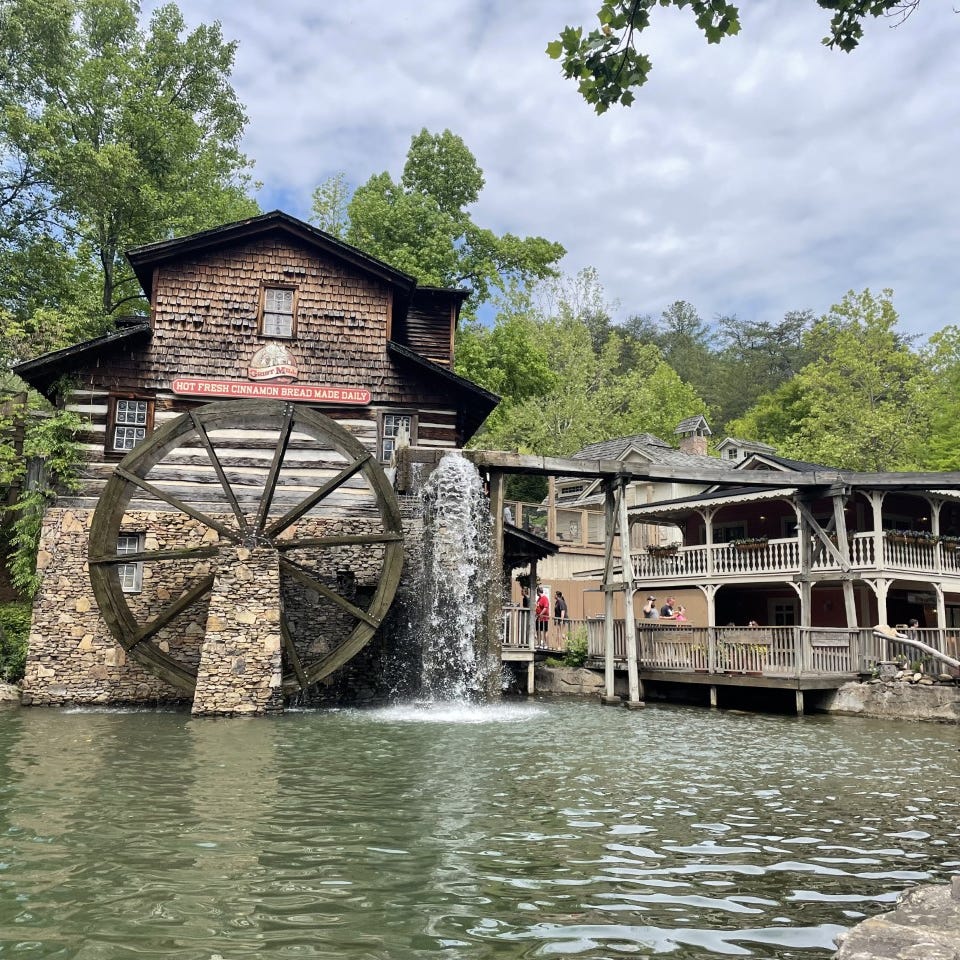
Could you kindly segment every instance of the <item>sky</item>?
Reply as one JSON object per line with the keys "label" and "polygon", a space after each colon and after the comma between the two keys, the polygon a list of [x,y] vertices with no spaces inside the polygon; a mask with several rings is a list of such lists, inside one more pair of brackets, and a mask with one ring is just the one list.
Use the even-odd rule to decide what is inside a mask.
{"label": "sky", "polygon": [[226,38],[239,41],[232,84],[250,115],[243,148],[255,162],[259,205],[309,219],[312,189],[341,170],[354,187],[383,170],[398,180],[413,134],[448,129],[462,137],[484,171],[486,186],[472,212],[475,223],[498,232],[543,236],[565,246],[564,274],[595,267],[619,321],[633,314],[659,315],[673,300],[688,300],[705,320],[735,313],[740,319],[777,321],[789,310],[825,312],[849,290],[892,288],[903,331],[925,337],[948,324],[960,324],[960,55],[960,17],[949,0],[925,0],[904,24],[872,20],[858,49],[849,55],[822,46],[830,15],[811,0],[743,0],[741,35],[709,46],[687,12],[657,8],[639,46],[653,59],[653,72],[632,106],[597,116],[544,50],[566,24],[595,25],[596,0],[183,0],[179,4],[190,26],[219,19]]}

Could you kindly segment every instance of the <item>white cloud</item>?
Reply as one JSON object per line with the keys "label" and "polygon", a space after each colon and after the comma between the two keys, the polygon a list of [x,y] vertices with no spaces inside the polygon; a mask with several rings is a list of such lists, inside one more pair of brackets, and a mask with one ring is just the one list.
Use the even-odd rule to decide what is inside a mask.
{"label": "white cloud", "polygon": [[658,9],[642,45],[654,61],[653,73],[634,106],[596,117],[543,49],[567,22],[589,24],[599,0],[419,0],[323,0],[260,4],[205,0],[183,11],[191,23],[221,19],[225,36],[240,41],[233,83],[251,118],[244,148],[256,160],[265,210],[280,205],[296,216],[308,215],[312,187],[340,169],[354,185],[384,169],[398,176],[411,136],[422,128],[453,130],[464,138],[484,169],[487,185],[475,214],[479,222],[499,231],[543,235],[567,247],[566,270],[593,265],[623,313],[657,313],[676,298],[689,299],[706,318],[720,312],[775,319],[787,310],[808,307],[822,313],[848,289],[893,287],[905,329],[926,334],[960,319],[960,199],[957,188],[960,147],[960,60],[954,55],[960,22],[949,4],[925,4],[896,31],[883,21],[870,24],[861,47],[850,56],[821,47],[830,16],[809,0],[742,2],[743,33],[716,46],[707,45],[688,13]]}

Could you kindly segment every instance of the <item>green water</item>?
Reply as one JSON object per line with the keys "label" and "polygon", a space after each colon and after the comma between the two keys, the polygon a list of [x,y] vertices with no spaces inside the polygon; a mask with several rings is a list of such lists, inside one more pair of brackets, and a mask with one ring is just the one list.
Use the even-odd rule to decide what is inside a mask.
{"label": "green water", "polygon": [[360,958],[705,957],[828,958],[838,930],[891,905],[899,890],[960,871],[960,738],[957,727],[817,717],[801,719],[664,707],[634,713],[582,703],[539,702],[477,711],[302,712],[265,720],[193,720],[179,713],[69,712],[39,709],[0,710],[0,958],[247,960],[251,958]]}

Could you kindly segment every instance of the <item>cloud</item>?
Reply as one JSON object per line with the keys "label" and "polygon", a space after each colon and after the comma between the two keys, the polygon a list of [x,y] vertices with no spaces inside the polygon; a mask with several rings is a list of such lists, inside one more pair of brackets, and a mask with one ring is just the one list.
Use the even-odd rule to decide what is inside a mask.
{"label": "cloud", "polygon": [[312,187],[341,169],[355,186],[383,169],[398,177],[411,136],[421,129],[451,129],[463,137],[485,171],[486,185],[474,217],[492,229],[555,239],[567,247],[566,271],[593,265],[623,313],[658,313],[675,299],[689,299],[706,318],[719,313],[773,319],[794,308],[823,312],[849,289],[892,287],[905,330],[924,334],[960,320],[960,199],[956,185],[960,144],[960,60],[954,55],[960,20],[947,4],[925,4],[895,31],[884,21],[871,23],[861,47],[849,56],[821,46],[830,16],[811,0],[779,0],[741,5],[743,32],[719,45],[707,45],[689,13],[657,8],[641,45],[653,57],[654,71],[633,107],[595,116],[543,49],[566,23],[590,24],[598,0],[513,3],[500,0],[374,2],[370,0],[292,0],[270,5],[209,0],[184,11],[191,23],[220,19],[226,37],[239,41],[234,85],[250,116],[245,146],[264,185],[260,203],[307,217]]}

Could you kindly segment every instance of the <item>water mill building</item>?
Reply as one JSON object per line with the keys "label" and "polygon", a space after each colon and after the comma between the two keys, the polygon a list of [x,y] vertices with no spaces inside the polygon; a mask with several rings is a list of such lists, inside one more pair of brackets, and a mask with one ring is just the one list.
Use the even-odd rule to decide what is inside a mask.
{"label": "water mill building", "polygon": [[412,513],[397,497],[387,474],[397,444],[439,449],[463,447],[499,399],[453,372],[454,339],[465,290],[419,287],[413,278],[280,211],[195,234],[140,247],[127,254],[150,305],[149,316],[125,319],[115,332],[21,363],[15,372],[31,386],[83,418],[81,488],[46,511],[37,565],[42,582],[35,602],[23,701],[35,704],[192,700],[194,713],[257,713],[279,708],[287,694],[323,683],[359,652],[382,625],[402,582],[404,559],[416,538]]}

